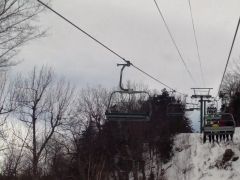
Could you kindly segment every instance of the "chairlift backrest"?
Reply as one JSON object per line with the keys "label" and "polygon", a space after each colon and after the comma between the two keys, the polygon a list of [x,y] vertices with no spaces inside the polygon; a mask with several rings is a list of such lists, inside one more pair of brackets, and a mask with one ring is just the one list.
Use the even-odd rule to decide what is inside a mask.
{"label": "chairlift backrest", "polygon": [[215,107],[211,107],[211,106],[207,108],[207,114],[216,114],[217,112],[217,108]]}
{"label": "chairlift backrest", "polygon": [[209,114],[205,116],[206,121],[207,119],[207,124],[212,122],[212,123],[216,122],[220,123],[219,122],[225,123],[227,125],[235,126],[235,121],[232,114],[228,113],[217,113],[215,114]]}

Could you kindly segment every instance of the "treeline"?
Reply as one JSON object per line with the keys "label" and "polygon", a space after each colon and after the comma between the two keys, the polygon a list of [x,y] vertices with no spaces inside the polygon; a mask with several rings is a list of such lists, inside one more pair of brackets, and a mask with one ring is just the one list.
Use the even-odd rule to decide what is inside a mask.
{"label": "treeline", "polygon": [[222,87],[220,92],[220,97],[222,100],[222,105],[221,110],[225,112],[232,113],[237,124],[237,126],[240,126],[240,72],[239,74],[240,66],[237,64],[236,63],[234,67],[231,72],[227,73],[224,79]]}
{"label": "treeline", "polygon": [[159,179],[164,177],[164,170],[161,165],[166,162],[171,158],[173,141],[174,135],[181,132],[190,132],[192,131],[189,119],[184,116],[170,117],[167,116],[167,105],[174,102],[182,103],[165,90],[158,94],[153,95],[153,98],[149,100],[152,106],[152,117],[150,122],[112,122],[106,121],[105,114],[108,102],[110,91],[100,86],[95,88],[88,87],[81,90],[76,89],[68,82],[63,79],[58,79],[50,68],[46,67],[40,69],[34,68],[31,72],[24,76],[19,74],[14,80],[10,81],[3,73],[1,77],[0,98],[1,129],[2,147],[2,157],[3,161],[0,179],[23,179],[80,180],[124,180],[132,177],[135,179]]}

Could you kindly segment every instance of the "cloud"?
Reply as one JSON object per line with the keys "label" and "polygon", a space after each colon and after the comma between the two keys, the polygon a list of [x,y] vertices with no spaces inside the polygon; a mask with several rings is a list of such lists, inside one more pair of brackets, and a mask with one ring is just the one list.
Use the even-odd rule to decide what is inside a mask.
{"label": "cloud", "polygon": [[[190,16],[187,1],[170,0],[158,0],[159,4],[178,44],[183,53],[187,63],[196,80],[196,84],[192,83],[185,70],[162,22],[152,1],[138,0],[121,0],[117,1],[107,0],[98,1],[94,0],[69,1],[63,0],[56,0],[52,2],[52,7],[70,19],[98,39],[134,63],[161,80],[179,90],[189,93],[192,86],[201,86],[200,81],[200,71],[194,42]],[[70,79],[78,86],[82,87],[87,84],[92,85],[101,84],[108,87],[115,86],[118,82],[119,70],[115,64],[122,61],[66,23],[51,12],[47,12],[40,16],[40,24],[45,27],[50,27],[49,36],[41,40],[35,41],[24,47],[19,55],[20,60],[24,57],[25,61],[16,67],[13,71],[26,71],[30,69],[35,65],[47,64],[53,67],[57,73],[67,76]],[[195,22],[200,52],[204,69],[206,82],[207,86],[217,88],[225,63],[235,29],[239,13],[240,1],[236,0],[231,1],[223,0],[201,0],[203,1],[191,0]],[[141,81],[152,89],[164,87],[133,70],[129,70],[129,75],[125,78],[130,80]],[[236,44],[233,57],[239,57],[239,51]]]}

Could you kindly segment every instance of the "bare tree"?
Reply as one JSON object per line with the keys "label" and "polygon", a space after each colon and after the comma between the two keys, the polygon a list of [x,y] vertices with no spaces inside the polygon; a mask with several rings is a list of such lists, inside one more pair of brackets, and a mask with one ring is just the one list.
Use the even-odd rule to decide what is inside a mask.
{"label": "bare tree", "polygon": [[61,143],[61,147],[65,148],[65,152],[72,157],[72,163],[73,172],[70,173],[73,177],[85,179],[103,179],[102,172],[106,165],[106,159],[104,153],[99,149],[102,149],[102,138],[97,138],[97,134],[101,134],[103,125],[105,121],[105,113],[107,106],[109,98],[109,91],[101,86],[99,86],[92,88],[88,87],[83,89],[79,91],[78,97],[75,101],[75,105],[71,113],[71,115],[67,125],[65,127],[64,142]]}
{"label": "bare tree", "polygon": [[17,84],[19,90],[18,101],[19,108],[17,112],[19,120],[25,124],[27,128],[31,128],[31,136],[29,136],[28,140],[24,140],[25,146],[30,151],[32,155],[31,159],[32,163],[32,175],[36,180],[38,176],[38,166],[41,159],[44,150],[47,145],[52,137],[58,129],[59,126],[63,124],[68,117],[68,113],[70,110],[70,106],[72,98],[73,92],[73,88],[71,88],[70,84],[62,80],[58,81],[54,77],[52,70],[43,66],[40,71],[37,71],[35,67],[29,76],[18,81]]}
{"label": "bare tree", "polygon": [[[29,130],[31,129],[28,129],[27,133],[24,138],[23,136],[22,138],[21,133],[16,132],[15,128],[12,126],[13,135],[8,141],[6,146],[7,146],[5,153],[4,160],[3,169],[3,173],[5,176],[12,177],[17,177],[18,174],[19,176],[20,167],[22,163],[22,160],[25,155],[24,152],[25,142],[27,139],[29,134]],[[19,139],[21,139],[21,144],[19,143]]]}
{"label": "bare tree", "polygon": [[90,122],[94,122],[96,126],[96,127],[99,131],[101,130],[101,126],[104,122],[105,118],[105,113],[107,106],[109,98],[109,92],[104,88],[100,86],[99,86],[95,88],[90,88],[82,89],[79,94],[77,105],[77,109],[76,111],[79,116],[78,115],[78,119],[82,122],[85,122],[86,127],[88,127]]}
{"label": "bare tree", "polygon": [[0,75],[0,115],[5,115],[9,114],[9,113],[14,111],[17,107],[16,99],[18,94],[17,93],[17,89],[13,86],[15,86],[15,82],[11,81],[8,77],[7,72],[1,72]]}
{"label": "bare tree", "polygon": [[8,144],[8,148],[4,155],[3,168],[2,166],[3,171],[2,172],[5,176],[12,177],[16,176],[16,169],[18,168],[14,168],[18,166],[18,164],[17,160],[18,162],[17,158],[18,160],[17,154],[18,154],[15,141],[17,139],[11,139],[11,143]]}
{"label": "bare tree", "polygon": [[40,31],[38,27],[33,22],[37,16],[44,8],[36,1],[28,0],[1,0],[0,3],[0,68],[5,68],[16,64],[17,63],[10,60],[18,53],[18,48],[27,42],[33,39],[40,37],[44,35],[44,31]]}
{"label": "bare tree", "polygon": [[10,81],[6,72],[0,72],[0,138],[6,140],[6,135],[5,131],[7,131],[7,130],[4,125],[6,124],[6,121],[10,114],[16,110],[17,106],[16,100],[17,96],[17,91],[15,87],[14,89],[14,82],[12,82]]}

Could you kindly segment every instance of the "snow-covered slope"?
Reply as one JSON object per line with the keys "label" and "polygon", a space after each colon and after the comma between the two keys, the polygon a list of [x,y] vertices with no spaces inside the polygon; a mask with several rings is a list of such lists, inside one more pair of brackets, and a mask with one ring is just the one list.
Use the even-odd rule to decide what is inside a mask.
{"label": "snow-covered slope", "polygon": [[175,144],[173,149],[174,155],[172,159],[169,163],[164,165],[166,179],[171,180],[225,180],[229,179],[234,180],[240,180],[240,159],[233,161],[229,161],[224,164],[224,167],[217,167],[217,165],[222,161],[223,155],[226,149],[232,149],[236,158],[240,155],[240,128],[237,128],[235,133],[233,142],[207,143],[203,144],[201,134],[197,133],[187,134],[180,134],[176,136],[175,140]]}

